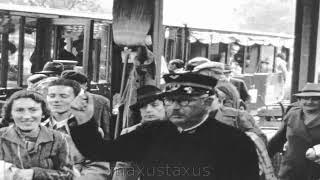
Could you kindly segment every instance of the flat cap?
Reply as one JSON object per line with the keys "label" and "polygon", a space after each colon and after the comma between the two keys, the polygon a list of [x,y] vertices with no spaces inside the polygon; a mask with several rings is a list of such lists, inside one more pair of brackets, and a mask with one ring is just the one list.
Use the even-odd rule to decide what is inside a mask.
{"label": "flat cap", "polygon": [[81,84],[87,83],[88,81],[88,79],[86,75],[77,71],[73,70],[66,70],[62,72],[61,77],[61,78],[73,80]]}

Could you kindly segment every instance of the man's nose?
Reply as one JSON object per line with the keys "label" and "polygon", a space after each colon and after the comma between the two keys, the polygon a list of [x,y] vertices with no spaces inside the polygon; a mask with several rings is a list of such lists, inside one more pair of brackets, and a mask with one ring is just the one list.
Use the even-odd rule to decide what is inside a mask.
{"label": "man's nose", "polygon": [[147,104],[146,109],[147,113],[148,112],[152,110],[152,106],[149,104]]}
{"label": "man's nose", "polygon": [[177,101],[173,101],[172,106],[173,109],[180,109],[181,107],[180,103]]}

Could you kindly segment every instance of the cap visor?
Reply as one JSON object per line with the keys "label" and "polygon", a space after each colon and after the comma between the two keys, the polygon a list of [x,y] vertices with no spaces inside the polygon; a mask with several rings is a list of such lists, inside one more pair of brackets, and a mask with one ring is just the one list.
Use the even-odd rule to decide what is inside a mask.
{"label": "cap visor", "polygon": [[35,72],[35,74],[51,74],[56,72],[53,71],[42,71],[38,72]]}

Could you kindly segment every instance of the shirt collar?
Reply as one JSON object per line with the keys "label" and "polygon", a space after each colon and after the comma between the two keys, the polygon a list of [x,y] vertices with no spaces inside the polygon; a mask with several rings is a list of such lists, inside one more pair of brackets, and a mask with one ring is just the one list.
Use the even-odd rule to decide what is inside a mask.
{"label": "shirt collar", "polygon": [[180,127],[177,128],[180,133],[184,133],[185,132],[189,133],[193,133],[194,131],[195,130],[205,122],[209,116],[209,113],[208,113],[203,117],[202,121],[201,121],[197,124],[189,128],[184,129]]}
{"label": "shirt collar", "polygon": [[[15,125],[8,127],[6,132],[2,135],[2,139],[3,138],[11,142],[22,145],[23,147],[25,146],[25,142],[19,133],[18,133],[16,128]],[[50,132],[47,128],[40,125],[40,129],[38,137],[36,143],[36,145],[43,143],[49,142],[53,141],[52,132]]]}

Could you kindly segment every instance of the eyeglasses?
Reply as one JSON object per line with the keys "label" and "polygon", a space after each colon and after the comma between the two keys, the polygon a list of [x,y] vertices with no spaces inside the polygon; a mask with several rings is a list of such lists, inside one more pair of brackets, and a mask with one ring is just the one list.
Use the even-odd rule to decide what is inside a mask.
{"label": "eyeglasses", "polygon": [[183,107],[190,105],[190,103],[194,102],[198,100],[202,100],[208,97],[207,95],[206,97],[192,98],[188,97],[180,98],[176,97],[168,98],[164,98],[164,103],[166,106],[170,106],[174,104],[175,103],[179,104],[182,108]]}

